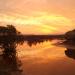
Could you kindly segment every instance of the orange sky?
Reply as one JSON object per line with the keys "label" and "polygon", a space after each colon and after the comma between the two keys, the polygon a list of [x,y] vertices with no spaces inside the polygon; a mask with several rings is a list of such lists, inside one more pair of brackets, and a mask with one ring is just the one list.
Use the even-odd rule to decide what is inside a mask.
{"label": "orange sky", "polygon": [[74,15],[75,11],[75,0],[11,0],[13,1],[9,0],[0,0],[0,21],[1,25],[12,24],[16,26],[18,30],[25,34],[62,34],[67,31],[73,29],[74,29],[75,23],[75,13]]}

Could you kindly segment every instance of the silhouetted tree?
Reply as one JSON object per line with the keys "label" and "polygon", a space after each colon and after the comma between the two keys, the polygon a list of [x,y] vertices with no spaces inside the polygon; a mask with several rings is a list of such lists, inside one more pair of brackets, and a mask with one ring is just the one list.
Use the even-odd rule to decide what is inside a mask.
{"label": "silhouetted tree", "polygon": [[0,35],[18,35],[22,33],[18,32],[16,28],[12,25],[7,25],[6,27],[2,26],[0,26]]}
{"label": "silhouetted tree", "polygon": [[7,28],[3,26],[0,26],[0,35],[6,35],[7,33]]}
{"label": "silhouetted tree", "polygon": [[7,25],[7,29],[9,34],[17,34],[17,32],[16,28],[12,25]]}
{"label": "silhouetted tree", "polygon": [[69,40],[73,40],[74,42],[75,38],[75,30],[71,30],[73,31],[68,31],[65,35],[66,40],[71,41]]}

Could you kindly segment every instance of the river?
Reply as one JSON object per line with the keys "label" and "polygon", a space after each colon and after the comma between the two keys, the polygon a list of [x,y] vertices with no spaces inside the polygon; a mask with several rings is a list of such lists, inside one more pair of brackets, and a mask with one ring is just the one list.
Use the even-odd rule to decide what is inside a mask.
{"label": "river", "polygon": [[[50,40],[38,43],[35,42],[31,44],[32,43],[28,43],[26,40],[22,45],[18,44],[16,49],[17,53],[17,56],[15,57],[11,60],[12,59],[8,60],[6,59],[5,61],[3,58],[3,62],[1,58],[0,59],[1,63],[0,61],[0,72],[1,72],[0,74],[3,75],[75,75],[75,53],[74,49],[75,49],[74,47],[72,50],[69,48],[68,47],[70,46],[64,45],[58,43],[63,41],[61,40],[60,40],[54,39],[56,40],[51,40],[50,42]],[[8,74],[5,74],[2,72],[6,71],[6,72],[4,72]],[[11,67],[14,70],[10,70]],[[10,62],[12,63],[7,63],[7,61]],[[8,73],[7,72],[7,71],[10,72],[9,71],[12,73]],[[18,67],[19,69],[17,72]],[[72,52],[73,50],[73,54]],[[6,64],[8,65],[5,65]]]}

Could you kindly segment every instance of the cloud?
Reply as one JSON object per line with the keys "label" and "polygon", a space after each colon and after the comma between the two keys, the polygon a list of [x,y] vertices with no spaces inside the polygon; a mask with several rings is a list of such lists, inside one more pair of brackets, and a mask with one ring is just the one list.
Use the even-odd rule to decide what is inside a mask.
{"label": "cloud", "polygon": [[26,26],[24,28],[27,26],[30,28],[34,28],[35,26],[35,30],[34,29],[33,34],[36,30],[36,33],[38,30],[38,34],[40,30],[40,33],[50,33],[59,32],[62,27],[65,30],[60,32],[60,33],[74,28],[75,21],[74,16],[75,18],[75,1],[73,0],[11,0],[13,1],[9,0],[0,0],[0,22],[3,22],[11,24],[11,23],[14,24],[18,27],[19,24],[21,28],[21,24],[22,26]]}

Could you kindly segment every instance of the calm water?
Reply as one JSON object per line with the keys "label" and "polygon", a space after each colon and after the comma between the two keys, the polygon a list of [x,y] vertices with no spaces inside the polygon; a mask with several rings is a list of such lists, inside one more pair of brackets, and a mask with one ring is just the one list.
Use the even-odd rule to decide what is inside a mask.
{"label": "calm water", "polygon": [[39,44],[39,43],[35,45],[32,45],[31,47],[27,45],[26,41],[22,46],[17,45],[19,46],[17,48],[18,52],[18,56],[22,63],[22,66],[21,67],[23,70],[22,74],[25,75],[75,75],[75,60],[73,58],[69,58],[65,53],[66,50],[67,52],[67,46],[59,45],[53,45],[58,42],[58,40],[54,40],[52,41],[46,41]]}
{"label": "calm water", "polygon": [[[51,41],[46,41],[39,43],[35,44],[37,43],[35,43],[31,45],[26,42],[23,43],[23,45],[18,45],[16,49],[17,49],[17,57],[15,57],[15,58],[11,60],[12,59],[8,60],[4,60],[2,61],[1,57],[0,59],[0,67],[1,73],[0,75],[75,75],[75,62],[74,57],[75,59],[75,55],[74,51],[72,55],[72,51],[74,50],[74,46],[72,47],[71,47],[67,45],[60,45],[57,43],[61,40],[53,40]],[[7,71],[12,72],[10,73],[6,73]],[[9,61],[12,63],[7,63],[7,61]],[[11,67],[14,70],[10,70]],[[5,71],[5,74],[2,72]],[[19,69],[17,72],[18,67]],[[68,52],[71,51],[70,53]],[[8,65],[5,65],[6,64]],[[10,64],[12,65],[9,65]]]}

